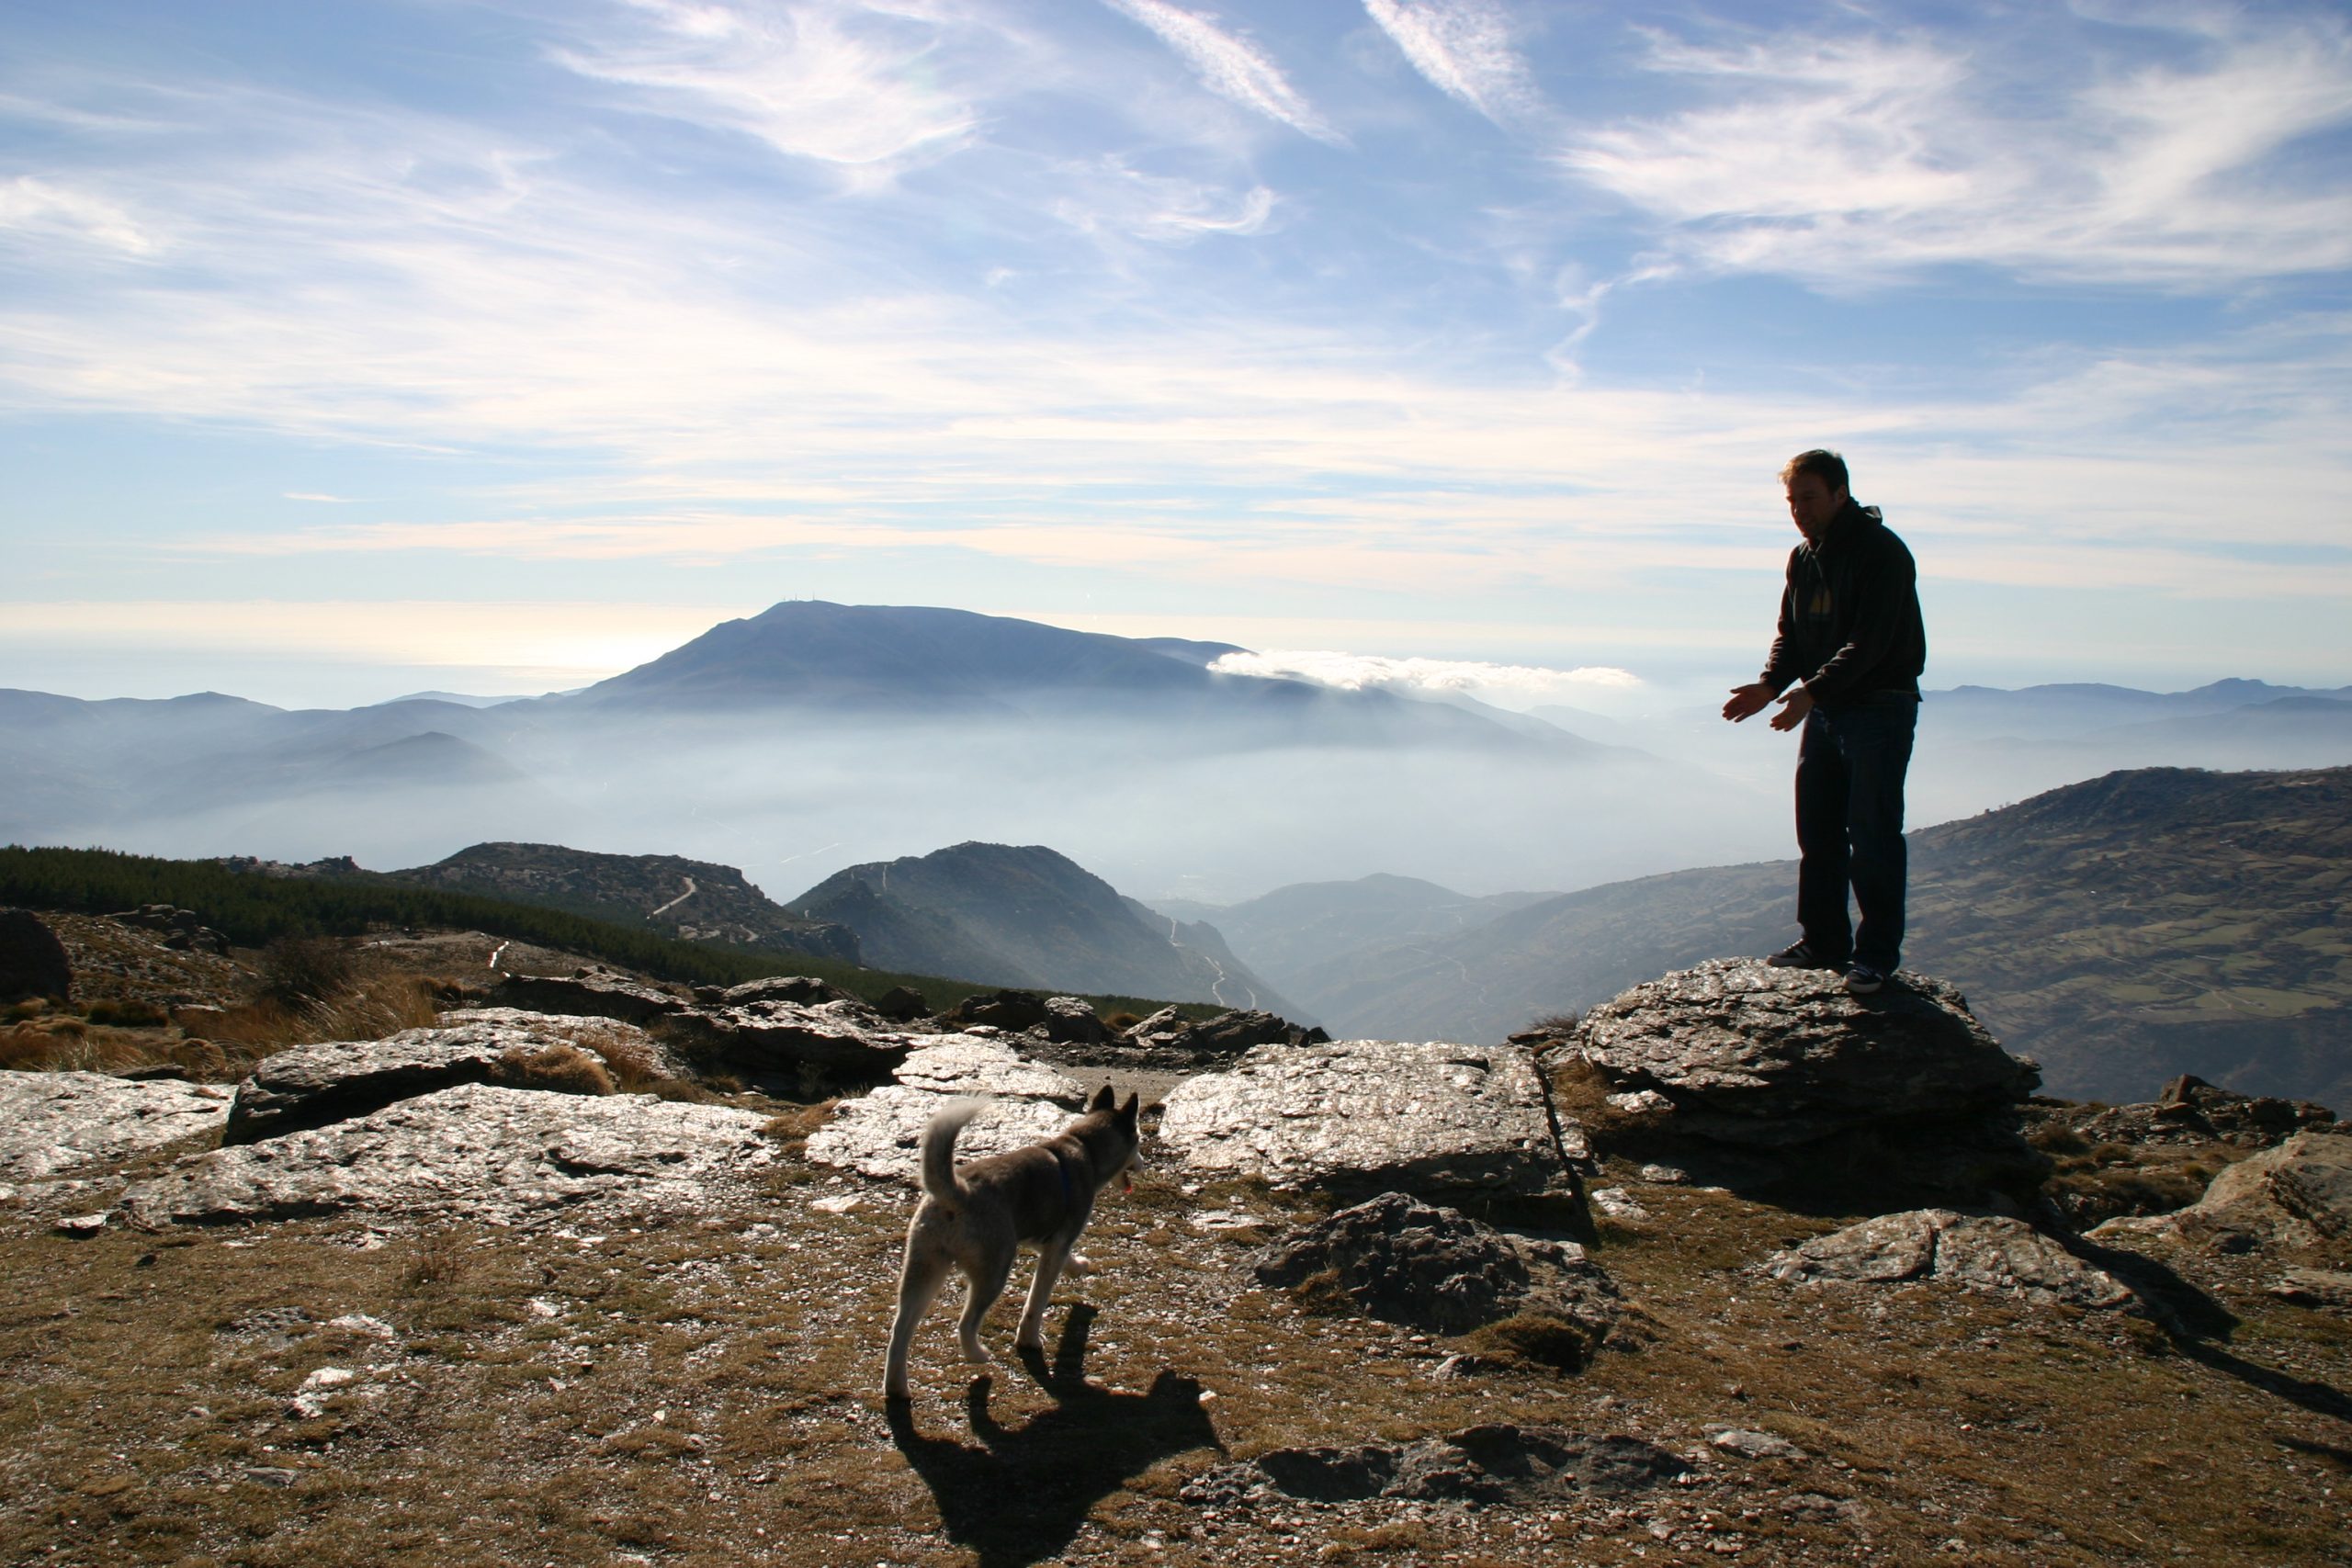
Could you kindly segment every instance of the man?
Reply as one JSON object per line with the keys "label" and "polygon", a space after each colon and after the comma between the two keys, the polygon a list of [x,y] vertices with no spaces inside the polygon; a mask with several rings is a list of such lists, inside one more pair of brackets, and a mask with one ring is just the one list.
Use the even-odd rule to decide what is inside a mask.
{"label": "man", "polygon": [[[1790,512],[1804,539],[1789,558],[1776,638],[1759,680],[1733,689],[1722,714],[1740,722],[1779,701],[1770,727],[1778,731],[1802,728],[1795,792],[1800,863],[1797,912],[1803,937],[1768,960],[1774,966],[1843,969],[1847,990],[1859,995],[1876,993],[1897,969],[1903,940],[1907,869],[1903,829],[1904,786],[1916,728],[1926,645],[1913,558],[1873,507],[1859,507],[1850,497],[1847,467],[1838,454],[1818,449],[1799,454],[1781,471]],[[1849,882],[1860,919],[1849,926],[1847,896]]]}

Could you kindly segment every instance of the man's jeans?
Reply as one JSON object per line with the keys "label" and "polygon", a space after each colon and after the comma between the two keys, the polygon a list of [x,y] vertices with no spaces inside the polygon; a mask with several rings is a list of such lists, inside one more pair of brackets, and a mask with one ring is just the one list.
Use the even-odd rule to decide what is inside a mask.
{"label": "man's jeans", "polygon": [[[1851,961],[1891,975],[1897,966],[1903,943],[1907,866],[1903,828],[1905,779],[1913,748],[1919,702],[1906,694],[1881,694],[1833,706],[1815,705],[1804,722],[1795,786],[1797,836],[1801,853],[1797,913],[1806,944],[1826,962]],[[1847,891],[1850,882],[1860,927],[1849,927]]]}

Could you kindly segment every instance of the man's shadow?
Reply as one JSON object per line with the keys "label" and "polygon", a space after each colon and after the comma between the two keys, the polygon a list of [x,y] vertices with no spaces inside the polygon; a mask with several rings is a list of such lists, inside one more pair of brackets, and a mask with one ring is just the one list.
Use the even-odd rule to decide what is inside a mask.
{"label": "man's shadow", "polygon": [[1164,1370],[1143,1394],[1114,1393],[1086,1382],[1083,1362],[1094,1309],[1082,1303],[1072,1307],[1051,1364],[1037,1349],[1021,1352],[1022,1365],[1056,1404],[1016,1429],[999,1425],[989,1409],[992,1376],[975,1377],[965,1400],[975,1443],[920,1434],[907,1402],[890,1402],[887,1414],[894,1443],[932,1491],[948,1538],[977,1551],[979,1568],[1022,1568],[1058,1554],[1070,1543],[1093,1505],[1166,1457],[1203,1447],[1222,1451],[1222,1444],[1200,1403],[1201,1387],[1193,1380]]}

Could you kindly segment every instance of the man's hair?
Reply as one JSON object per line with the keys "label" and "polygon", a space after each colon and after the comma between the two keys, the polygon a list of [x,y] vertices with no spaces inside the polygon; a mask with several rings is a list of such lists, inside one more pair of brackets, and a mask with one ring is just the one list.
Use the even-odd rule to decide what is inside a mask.
{"label": "man's hair", "polygon": [[1785,465],[1779,476],[1785,486],[1801,473],[1819,476],[1831,490],[1850,491],[1847,465],[1841,456],[1826,449],[1813,449],[1799,454]]}

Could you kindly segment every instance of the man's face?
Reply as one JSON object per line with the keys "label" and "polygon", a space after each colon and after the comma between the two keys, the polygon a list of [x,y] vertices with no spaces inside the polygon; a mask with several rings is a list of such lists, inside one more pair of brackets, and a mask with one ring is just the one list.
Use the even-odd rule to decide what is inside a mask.
{"label": "man's face", "polygon": [[1791,516],[1807,541],[1817,543],[1846,504],[1849,494],[1844,486],[1833,486],[1818,474],[1802,471],[1787,480],[1786,492]]}

